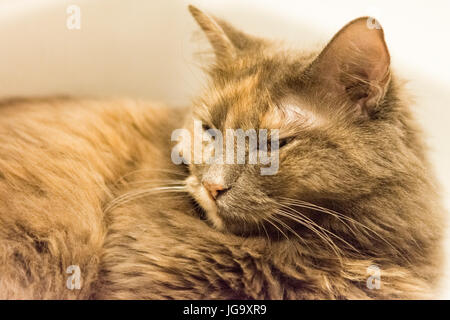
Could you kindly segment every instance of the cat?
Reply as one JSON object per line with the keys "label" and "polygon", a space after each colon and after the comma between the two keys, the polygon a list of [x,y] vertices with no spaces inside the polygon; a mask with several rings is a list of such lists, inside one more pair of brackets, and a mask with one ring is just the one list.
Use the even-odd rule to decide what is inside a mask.
{"label": "cat", "polygon": [[[214,62],[208,66],[209,86],[188,108],[176,108],[130,99],[96,99],[61,97],[7,99],[0,103],[0,299],[388,299],[433,298],[442,272],[442,245],[445,217],[421,132],[410,111],[410,100],[390,67],[390,57],[381,27],[366,18],[355,19],[342,28],[320,52],[305,52],[283,49],[280,43],[247,35],[223,21],[189,5],[190,11],[214,49]],[[261,164],[223,164],[205,161],[174,164],[173,131],[182,128],[193,134],[194,120],[202,122],[204,133],[229,129],[276,129],[279,133],[278,148],[257,144],[272,154],[278,151],[279,169],[274,175],[260,175]],[[195,148],[182,140],[180,155],[184,161],[196,153]],[[73,270],[78,270],[79,282],[73,287]]]}

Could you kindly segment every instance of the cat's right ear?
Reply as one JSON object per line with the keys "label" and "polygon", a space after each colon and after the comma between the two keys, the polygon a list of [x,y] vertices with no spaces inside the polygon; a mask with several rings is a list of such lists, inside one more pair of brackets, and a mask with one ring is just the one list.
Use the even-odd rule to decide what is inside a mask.
{"label": "cat's right ear", "polygon": [[390,80],[390,56],[385,42],[383,28],[371,17],[362,17],[349,23],[338,32],[311,65],[312,80],[334,101],[342,99],[354,107],[355,114],[369,115],[376,107],[383,98],[387,90]]}
{"label": "cat's right ear", "polygon": [[236,49],[231,41],[225,32],[216,20],[216,19],[208,15],[197,8],[189,4],[188,8],[190,12],[194,18],[206,35],[209,41],[212,46],[216,56],[220,60],[228,60],[234,57],[236,53]]}

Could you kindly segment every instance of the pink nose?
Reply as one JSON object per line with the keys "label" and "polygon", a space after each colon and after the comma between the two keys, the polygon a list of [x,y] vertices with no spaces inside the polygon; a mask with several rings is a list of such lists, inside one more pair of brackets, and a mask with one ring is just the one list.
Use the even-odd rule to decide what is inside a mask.
{"label": "pink nose", "polygon": [[206,181],[202,183],[208,192],[209,192],[213,199],[217,199],[217,198],[222,192],[226,190],[223,185],[212,183]]}

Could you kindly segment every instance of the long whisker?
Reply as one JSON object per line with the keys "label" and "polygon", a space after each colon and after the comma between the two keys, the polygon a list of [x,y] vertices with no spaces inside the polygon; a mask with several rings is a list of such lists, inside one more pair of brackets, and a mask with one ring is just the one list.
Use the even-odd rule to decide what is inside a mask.
{"label": "long whisker", "polygon": [[135,190],[135,191],[128,192],[116,198],[112,201],[109,204],[104,210],[105,213],[110,211],[118,206],[129,202],[152,194],[169,193],[177,192],[186,193],[186,186],[168,186],[166,187],[156,187],[144,189]]}
{"label": "long whisker", "polygon": [[[358,225],[367,230],[371,232],[375,232],[365,225],[358,221],[354,219],[336,211],[313,204],[305,201],[295,199],[285,198],[283,198],[292,202],[296,205],[305,207],[310,209],[328,214],[333,216],[340,220],[345,220],[357,225]],[[349,227],[347,223],[346,225]]]}
{"label": "long whisker", "polygon": [[298,217],[296,216],[299,215],[317,228],[328,234],[333,237],[334,237],[339,240],[343,243],[345,244],[353,250],[357,252],[359,252],[359,250],[354,247],[354,246],[344,239],[331,231],[319,225],[309,218],[302,213],[287,206],[282,205],[287,209],[292,211],[294,212],[290,213],[286,212],[286,214],[290,214],[294,217]]}
{"label": "long whisker", "polygon": [[264,220],[271,224],[274,227],[288,240],[289,240],[288,236],[274,223],[276,221],[272,222],[273,217],[267,217],[265,218],[264,219]]}
{"label": "long whisker", "polygon": [[128,197],[136,195],[139,195],[143,193],[154,191],[174,190],[180,190],[185,188],[185,187],[180,185],[172,186],[165,186],[161,187],[158,183],[155,187],[143,189],[132,190],[123,194],[112,201],[112,202],[121,200]]}
{"label": "long whisker", "polygon": [[150,195],[153,194],[170,193],[170,191],[164,191],[154,192],[153,192],[148,191],[144,193],[144,192],[137,194],[132,194],[128,195],[125,197],[116,199],[115,201],[110,203],[105,209],[105,213],[106,213],[118,207],[130,202]]}
{"label": "long whisker", "polygon": [[128,203],[130,202],[153,194],[170,193],[169,191],[161,191],[159,192],[148,192],[140,194],[130,195],[127,197],[122,198],[115,201],[111,203],[106,207],[104,212],[106,213],[118,207]]}
{"label": "long whisker", "polygon": [[301,216],[312,224],[316,227],[330,235],[336,238],[344,243],[353,249],[353,250],[358,251],[357,249],[341,237],[337,235],[331,231],[321,226],[316,223],[311,219],[304,214],[298,211],[293,208],[280,203],[280,205],[289,210],[293,212],[294,216],[297,214]]}
{"label": "long whisker", "polygon": [[184,185],[184,181],[182,180],[175,180],[165,179],[167,180],[162,179],[160,180],[156,179],[153,179],[149,180],[141,180],[128,182],[127,184],[131,185],[140,184],[145,184],[147,185],[153,183],[158,183],[166,185]]}
{"label": "long whisker", "polygon": [[288,225],[279,219],[275,218],[277,217],[271,217],[276,221],[282,226],[289,231],[295,236],[304,244],[310,249],[311,249],[307,242],[294,230]]}
{"label": "long whisker", "polygon": [[186,177],[189,175],[188,174],[181,172],[173,170],[167,169],[160,169],[150,168],[146,168],[144,169],[140,169],[131,171],[125,174],[118,179],[116,183],[120,182],[121,181],[125,178],[131,175],[142,172],[157,172],[171,174],[177,175],[181,177]]}
{"label": "long whisker", "polygon": [[[394,251],[405,259],[405,261],[409,262],[409,259],[393,245],[377,232],[360,222],[343,214],[331,209],[325,208],[305,201],[284,197],[280,197],[289,201],[293,204],[297,206],[310,209],[315,211],[320,212],[331,215],[335,217],[340,221],[345,220],[351,223],[356,227],[357,226],[361,227],[363,230],[357,229],[363,232],[368,236],[373,238],[372,234],[392,248]],[[349,228],[354,235],[355,231],[350,228]],[[348,228],[349,226],[347,223],[346,225]]]}
{"label": "long whisker", "polygon": [[264,218],[261,222],[261,225],[267,237],[267,240],[270,241],[270,238],[266,228],[264,224],[265,219]]}
{"label": "long whisker", "polygon": [[319,211],[331,215],[337,219],[341,222],[355,235],[356,235],[354,228],[353,228],[345,221],[348,221],[354,224],[358,224],[359,222],[353,219],[342,214],[336,212],[332,212],[332,211],[326,208],[320,207],[316,205],[306,202],[294,199],[287,198],[283,198],[285,199],[289,202],[288,205],[293,205],[308,209],[314,210],[315,211]]}
{"label": "long whisker", "polygon": [[313,210],[314,211],[320,212],[331,215],[336,218],[340,221],[345,225],[355,234],[354,229],[347,224],[344,220],[348,221],[354,225],[357,225],[363,228],[364,233],[368,235],[365,231],[371,232],[381,238],[376,232],[365,225],[351,218],[333,210],[326,208],[307,202],[295,199],[285,198],[291,202],[287,204],[289,204]]}
{"label": "long whisker", "polygon": [[277,213],[278,214],[285,217],[295,221],[301,224],[315,233],[321,239],[327,244],[331,247],[330,248],[334,251],[339,260],[341,260],[341,251],[328,235],[324,234],[309,223],[308,223],[304,220],[303,220],[299,217],[295,217],[286,213],[286,212],[278,210]]}
{"label": "long whisker", "polygon": [[[325,230],[325,229],[319,226],[314,222],[301,213],[299,212],[295,212],[299,215],[294,215],[290,213],[283,210],[278,210],[284,214],[287,214],[302,221],[302,222],[310,225],[311,227],[320,229],[321,231]],[[328,241],[331,241],[331,239],[328,235],[324,234]],[[289,207],[285,206],[283,206],[287,209],[291,209]]]}

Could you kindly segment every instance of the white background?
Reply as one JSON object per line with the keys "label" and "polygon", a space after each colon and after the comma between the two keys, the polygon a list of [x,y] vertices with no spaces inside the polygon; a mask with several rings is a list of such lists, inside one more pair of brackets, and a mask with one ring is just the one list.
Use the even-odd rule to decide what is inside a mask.
{"label": "white background", "polygon": [[[0,97],[26,95],[64,94],[106,96],[126,96],[148,98],[178,105],[188,104],[190,100],[199,90],[204,79],[193,53],[208,47],[206,43],[194,41],[193,32],[198,29],[185,8],[190,2],[204,10],[226,19],[247,32],[271,38],[284,39],[293,46],[308,48],[323,44],[348,21],[363,15],[375,16],[382,24],[391,54],[394,71],[409,80],[408,88],[416,97],[415,113],[426,131],[436,172],[442,185],[443,195],[447,208],[450,208],[450,123],[450,47],[449,43],[450,19],[450,1],[375,1],[247,0],[206,1],[160,0],[0,0]],[[72,3],[81,8],[81,30],[66,29],[67,8]],[[449,276],[444,282],[439,298],[450,298],[450,280]],[[450,253],[446,268],[450,265]]]}

